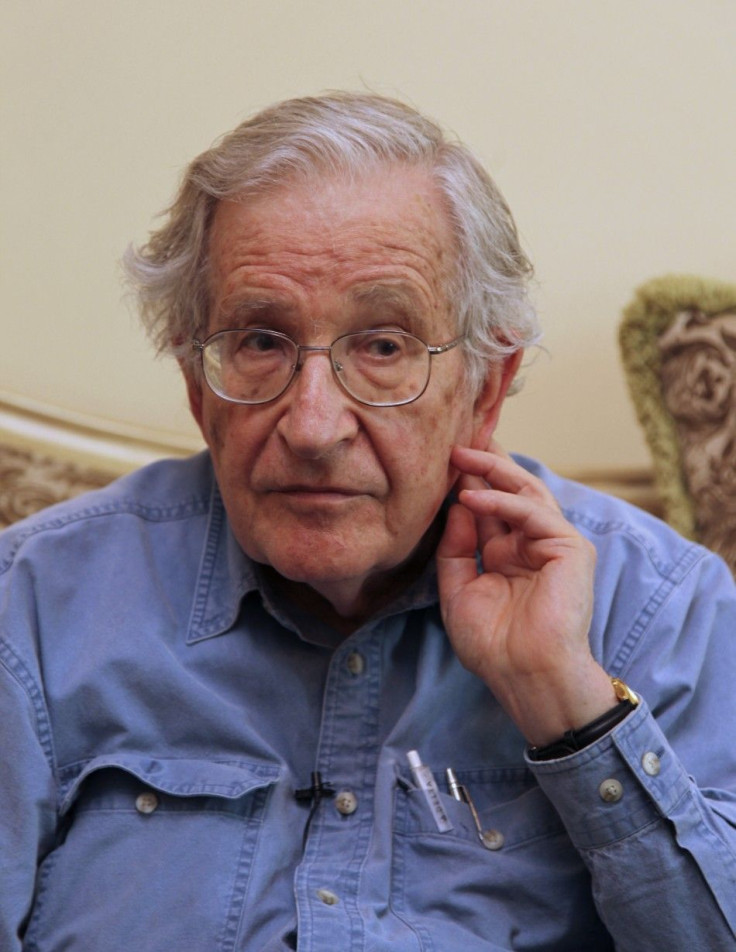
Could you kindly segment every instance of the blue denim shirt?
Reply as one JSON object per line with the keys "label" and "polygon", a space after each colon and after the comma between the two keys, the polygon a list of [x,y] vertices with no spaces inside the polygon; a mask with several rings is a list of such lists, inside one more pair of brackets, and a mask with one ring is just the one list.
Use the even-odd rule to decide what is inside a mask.
{"label": "blue denim shirt", "polygon": [[[162,462],[17,525],[0,537],[0,862],[0,949],[77,952],[288,950],[487,952],[494,950],[724,950],[736,948],[736,593],[722,562],[632,507],[562,480],[526,461],[551,486],[570,520],[597,545],[596,611],[590,634],[594,655],[641,694],[644,702],[601,741],[573,756],[541,764],[527,761],[523,739],[483,683],[459,666],[442,627],[432,570],[396,603],[342,642],[315,620],[277,602],[231,536],[206,453],[185,462]],[[441,832],[406,760],[413,749],[433,771],[451,829]],[[482,846],[468,805],[448,796],[446,767],[467,787],[493,849]],[[316,770],[336,794],[310,803],[294,797]]]}

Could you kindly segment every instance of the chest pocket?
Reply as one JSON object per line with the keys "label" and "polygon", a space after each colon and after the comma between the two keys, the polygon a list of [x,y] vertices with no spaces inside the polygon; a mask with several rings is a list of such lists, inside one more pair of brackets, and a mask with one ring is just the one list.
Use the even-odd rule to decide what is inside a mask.
{"label": "chest pocket", "polygon": [[426,950],[461,948],[466,952],[488,952],[500,949],[540,949],[540,936],[545,936],[545,949],[592,948],[606,950],[612,947],[594,908],[587,869],[571,843],[557,812],[538,786],[530,771],[517,767],[457,771],[458,781],[469,790],[487,846],[482,843],[469,806],[449,796],[443,774],[435,772],[441,807],[453,828],[441,833],[424,795],[408,777],[400,777],[395,792],[394,841],[392,876],[392,894],[397,911],[422,935]]}
{"label": "chest pocket", "polygon": [[39,870],[35,905],[23,948],[30,950],[135,950],[191,948],[232,949],[243,907],[250,872],[271,788],[279,776],[279,767],[266,764],[125,756],[96,758],[66,778],[60,808],[62,831],[59,844],[45,859]]}

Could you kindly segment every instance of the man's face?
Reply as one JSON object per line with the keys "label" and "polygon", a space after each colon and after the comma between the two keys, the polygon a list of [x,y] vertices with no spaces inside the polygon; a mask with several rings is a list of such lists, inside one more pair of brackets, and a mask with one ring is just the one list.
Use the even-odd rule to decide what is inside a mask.
{"label": "man's face", "polygon": [[[433,358],[428,389],[415,403],[378,409],[359,404],[344,392],[333,377],[327,352],[307,353],[291,387],[277,400],[257,407],[227,403],[190,376],[188,382],[192,409],[211,451],[220,490],[236,538],[248,556],[273,568],[284,578],[310,586],[326,598],[341,616],[359,614],[367,593],[386,573],[410,563],[456,476],[448,461],[454,443],[469,444],[501,400],[501,372],[495,373],[478,408],[464,386],[462,346]],[[288,186],[247,205],[224,201],[217,209],[211,235],[212,303],[209,331],[252,326],[280,331],[302,344],[328,345],[342,334],[372,328],[391,328],[409,331],[430,344],[445,343],[457,335],[444,289],[454,258],[454,240],[439,194],[425,171],[394,167],[353,182],[331,180]]]}

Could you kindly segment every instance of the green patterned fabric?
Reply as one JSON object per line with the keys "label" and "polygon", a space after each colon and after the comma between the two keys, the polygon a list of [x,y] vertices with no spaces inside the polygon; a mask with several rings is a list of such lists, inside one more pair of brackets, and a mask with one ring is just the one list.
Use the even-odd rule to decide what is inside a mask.
{"label": "green patterned fabric", "polygon": [[[663,351],[659,340],[671,331],[676,321],[703,325],[714,317],[732,314],[736,320],[736,284],[690,275],[668,275],[651,280],[637,289],[633,300],[625,310],[620,328],[620,346],[630,393],[652,455],[655,483],[661,497],[666,520],[683,534],[703,541],[698,511],[698,499],[693,496],[687,470],[683,463],[683,424],[669,410],[667,387],[663,387]],[[722,380],[726,372],[733,381],[732,371],[719,362],[717,372]],[[708,389],[707,373],[703,376],[701,359],[702,388]],[[736,385],[729,384],[729,390],[736,401]]]}

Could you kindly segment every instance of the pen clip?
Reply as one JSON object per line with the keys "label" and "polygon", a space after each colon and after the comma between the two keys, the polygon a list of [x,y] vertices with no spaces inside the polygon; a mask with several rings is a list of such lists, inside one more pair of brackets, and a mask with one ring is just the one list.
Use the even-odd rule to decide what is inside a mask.
{"label": "pen clip", "polygon": [[484,830],[481,824],[480,819],[472,799],[466,786],[458,781],[453,769],[449,767],[446,770],[446,778],[449,791],[455,800],[466,803],[469,807],[476,830],[481,843],[487,850],[498,850],[503,844],[503,836],[496,830]]}
{"label": "pen clip", "polygon": [[453,798],[461,802],[465,802],[465,789],[458,781],[452,768],[448,767],[446,770],[446,776],[448,789]]}

